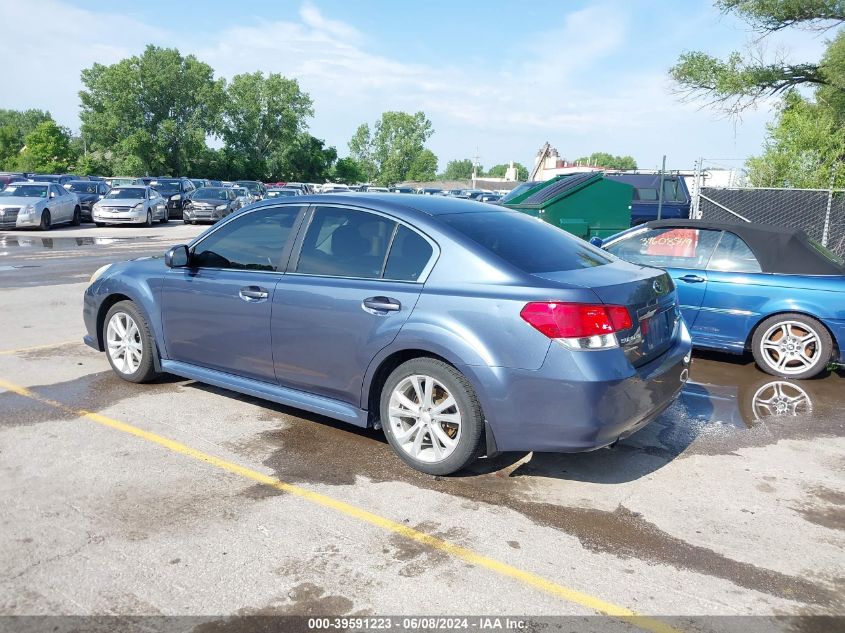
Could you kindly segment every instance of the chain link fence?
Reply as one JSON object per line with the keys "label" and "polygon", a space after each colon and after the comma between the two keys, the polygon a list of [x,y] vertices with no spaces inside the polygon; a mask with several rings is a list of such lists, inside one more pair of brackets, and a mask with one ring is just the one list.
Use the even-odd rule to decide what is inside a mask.
{"label": "chain link fence", "polygon": [[734,188],[700,187],[694,193],[693,216],[706,220],[722,222],[753,222],[803,230],[811,237],[841,256],[845,255],[845,190],[770,189],[762,188]]}

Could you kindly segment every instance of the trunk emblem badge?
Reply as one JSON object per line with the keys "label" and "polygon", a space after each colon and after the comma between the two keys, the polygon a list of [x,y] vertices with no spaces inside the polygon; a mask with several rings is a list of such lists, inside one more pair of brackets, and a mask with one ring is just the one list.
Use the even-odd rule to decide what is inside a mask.
{"label": "trunk emblem badge", "polygon": [[653,288],[656,293],[661,294],[664,290],[662,282],[658,279],[653,281]]}

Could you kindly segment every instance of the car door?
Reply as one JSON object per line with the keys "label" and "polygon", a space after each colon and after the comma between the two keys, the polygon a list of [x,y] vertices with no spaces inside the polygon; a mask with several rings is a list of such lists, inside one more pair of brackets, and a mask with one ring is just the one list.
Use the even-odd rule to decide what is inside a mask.
{"label": "car door", "polygon": [[432,242],[414,230],[389,217],[371,211],[335,205],[317,205],[309,214],[307,229],[303,230],[289,270],[280,280],[273,298],[272,333],[273,354],[277,379],[281,385],[333,398],[359,406],[364,374],[369,364],[379,351],[392,342],[412,311],[420,294],[424,277],[434,258],[436,249]]}
{"label": "car door", "polygon": [[719,240],[720,231],[706,229],[663,227],[634,231],[629,235],[607,246],[606,250],[621,258],[633,263],[666,269],[676,286],[682,314],[689,328],[693,331],[704,299],[708,281],[706,266]]}
{"label": "car door", "polygon": [[271,313],[275,288],[288,255],[293,232],[303,212],[303,207],[287,206],[257,209],[215,229],[192,246],[189,267],[170,269],[165,276],[162,288],[161,313],[167,358],[270,383],[275,382],[271,343]]}
{"label": "car door", "polygon": [[56,224],[61,223],[68,222],[72,219],[73,207],[73,199],[69,192],[61,185],[51,185],[51,189],[55,195],[53,202],[53,207],[55,210],[52,215],[52,222]]}
{"label": "car door", "polygon": [[759,262],[746,242],[730,231],[724,231],[707,267],[707,285],[695,331],[699,338],[705,337],[709,345],[729,349],[743,349],[752,326],[759,320],[761,307],[772,299],[771,275],[763,274]]}

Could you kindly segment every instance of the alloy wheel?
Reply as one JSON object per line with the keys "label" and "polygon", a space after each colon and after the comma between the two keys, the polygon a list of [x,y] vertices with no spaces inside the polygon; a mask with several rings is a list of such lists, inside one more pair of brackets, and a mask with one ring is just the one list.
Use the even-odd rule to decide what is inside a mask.
{"label": "alloy wheel", "polygon": [[783,375],[794,375],[802,373],[816,365],[820,359],[820,341],[818,333],[804,323],[790,320],[774,324],[764,334],[760,345],[764,362],[773,370]]}
{"label": "alloy wheel", "polygon": [[453,453],[461,437],[461,423],[462,417],[456,400],[442,383],[430,376],[424,375],[412,375],[402,379],[391,394],[389,404],[389,422],[394,439],[409,456],[422,462],[433,463],[443,461]]}
{"label": "alloy wheel", "polygon": [[141,363],[143,354],[143,345],[139,328],[133,318],[125,312],[117,312],[111,318],[108,324],[106,335],[108,353],[116,369],[122,373],[128,375],[136,372]]}

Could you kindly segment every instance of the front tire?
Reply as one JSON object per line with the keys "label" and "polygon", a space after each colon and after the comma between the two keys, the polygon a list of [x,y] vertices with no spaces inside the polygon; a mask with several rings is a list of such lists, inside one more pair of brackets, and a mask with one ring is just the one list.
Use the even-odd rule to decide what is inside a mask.
{"label": "front tire", "polygon": [[752,351],[757,365],[765,372],[775,376],[794,379],[809,379],[824,371],[832,356],[833,342],[828,330],[816,319],[797,313],[786,313],[770,317],[762,322],[755,331],[752,341]]}
{"label": "front tire", "polygon": [[46,231],[50,230],[52,226],[51,221],[51,216],[50,211],[45,209],[42,213],[39,228],[42,231]]}
{"label": "front tire", "polygon": [[160,223],[165,224],[169,222],[169,210],[170,209],[166,208],[163,215],[162,220],[161,218]]}
{"label": "front tire", "polygon": [[417,358],[403,363],[390,374],[383,387],[380,402],[380,417],[387,440],[402,460],[414,469],[433,475],[448,475],[465,468],[479,456],[484,426],[484,417],[475,391],[465,377],[450,364],[431,358]]}
{"label": "front tire", "polygon": [[74,226],[80,226],[81,222],[81,211],[79,206],[75,207],[71,223],[73,227]]}
{"label": "front tire", "polygon": [[94,222],[96,227],[102,227],[106,226],[105,223],[101,222],[96,222],[96,221]]}
{"label": "front tire", "polygon": [[152,227],[153,221],[152,214],[151,210],[148,210],[147,213],[146,220],[144,224],[145,227]]}
{"label": "front tire", "polygon": [[153,356],[154,345],[149,326],[132,301],[122,301],[115,304],[108,312],[104,320],[102,334],[107,358],[114,372],[125,381],[136,383],[150,382],[159,376],[154,367]]}

